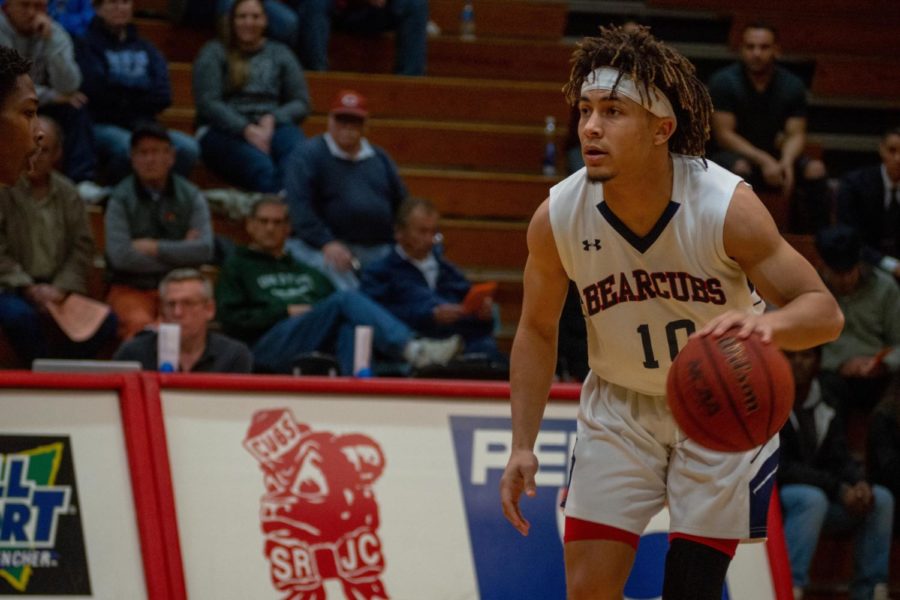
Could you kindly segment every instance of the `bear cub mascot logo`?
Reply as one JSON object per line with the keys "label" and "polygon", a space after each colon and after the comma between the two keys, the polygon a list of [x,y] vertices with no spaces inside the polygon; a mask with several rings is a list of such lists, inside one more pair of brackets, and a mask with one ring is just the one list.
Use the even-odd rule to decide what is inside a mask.
{"label": "bear cub mascot logo", "polygon": [[272,582],[277,591],[286,593],[283,600],[325,600],[324,580],[339,578],[347,599],[384,600],[389,598],[381,579],[385,563],[378,532],[379,515],[373,485],[385,468],[385,458],[379,445],[369,437],[359,434],[336,435],[325,431],[315,431],[305,423],[297,422],[288,409],[275,409],[255,412],[243,445],[260,462],[266,492],[261,499],[261,528],[265,537],[264,552],[269,561]]}

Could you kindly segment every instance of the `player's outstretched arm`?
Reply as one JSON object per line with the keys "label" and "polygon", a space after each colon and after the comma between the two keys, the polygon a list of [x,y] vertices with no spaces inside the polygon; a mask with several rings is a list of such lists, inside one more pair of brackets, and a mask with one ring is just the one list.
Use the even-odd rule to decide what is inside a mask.
{"label": "player's outstretched arm", "polygon": [[522,313],[513,345],[511,357],[511,394],[513,445],[510,458],[500,484],[501,501],[505,517],[524,535],[528,534],[529,524],[520,511],[519,500],[523,491],[530,496],[535,494],[535,477],[538,465],[533,449],[548,397],[556,362],[557,350],[558,323],[567,292],[568,278],[559,259],[549,220],[549,201],[545,201],[538,209],[532,219],[527,235],[529,254],[524,273],[524,295]]}
{"label": "player's outstretched arm", "polygon": [[735,325],[742,326],[741,336],[745,337],[754,331],[783,348],[793,350],[815,346],[837,339],[843,326],[843,316],[837,303],[811,264],[781,237],[770,214],[748,185],[740,184],[735,191],[725,219],[723,238],[726,252],[739,264],[765,300],[779,308],[759,315],[730,312],[715,319],[697,333],[704,335],[720,335]]}

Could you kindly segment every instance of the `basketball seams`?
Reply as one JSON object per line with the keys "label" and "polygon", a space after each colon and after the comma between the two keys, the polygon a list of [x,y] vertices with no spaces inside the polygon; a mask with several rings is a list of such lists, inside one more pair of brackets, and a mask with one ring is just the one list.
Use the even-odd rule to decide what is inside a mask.
{"label": "basketball seams", "polygon": [[756,364],[760,366],[765,373],[769,396],[769,412],[765,432],[764,431],[765,438],[758,445],[763,444],[777,432],[772,432],[772,427],[775,414],[777,407],[776,403],[775,382],[773,374],[769,368],[769,358],[763,354],[762,349],[755,343],[753,344],[747,344],[747,348],[753,352],[757,359]]}
{"label": "basketball seams", "polygon": [[[674,413],[678,413],[689,422],[694,431],[704,432],[702,433],[710,441],[719,445],[719,448],[711,448],[727,451],[729,447],[727,440],[719,437],[713,432],[707,431],[703,426],[703,422],[688,409],[684,397],[681,393],[681,382],[677,380],[679,372],[676,370],[675,377],[676,381],[674,386],[670,386],[669,394],[675,396],[676,403],[670,402],[670,409]],[[697,439],[692,435],[684,427],[679,424],[689,438]],[[678,409],[673,408],[674,404],[678,406]],[[676,424],[679,419],[676,418]]]}
{"label": "basketball seams", "polygon": [[[676,422],[689,437],[713,450],[729,452],[741,452],[764,444],[775,435],[784,423],[793,404],[794,386],[790,365],[776,346],[763,343],[757,334],[743,341],[726,333],[724,340],[733,346],[723,343],[723,338],[712,339],[698,336],[688,342],[678,355],[670,368],[667,385],[671,410]],[[741,411],[746,408],[751,413],[743,417]],[[729,442],[723,443],[723,434]]]}
{"label": "basketball seams", "polygon": [[[773,347],[769,357],[762,361],[765,367],[770,391],[770,397],[771,409],[769,426],[767,432],[769,439],[777,434],[784,425],[793,406],[793,377],[791,367],[781,351]],[[781,379],[789,379],[788,390],[789,401],[782,402],[782,395],[777,392],[775,386],[781,384]],[[774,420],[777,416],[780,421],[773,431]],[[782,377],[777,377],[780,370]],[[784,413],[783,418],[780,416]]]}
{"label": "basketball seams", "polygon": [[724,379],[724,375],[720,372],[719,361],[715,360],[717,356],[713,349],[708,345],[712,343],[707,335],[700,339],[702,349],[710,366],[716,377],[733,415],[740,428],[744,433],[746,439],[752,443],[755,441],[745,422],[731,393],[730,387],[726,383]]}

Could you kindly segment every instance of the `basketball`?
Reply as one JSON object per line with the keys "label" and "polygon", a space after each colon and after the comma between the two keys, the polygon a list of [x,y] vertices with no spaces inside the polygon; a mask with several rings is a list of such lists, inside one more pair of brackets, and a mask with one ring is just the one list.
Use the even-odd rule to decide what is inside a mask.
{"label": "basketball", "polygon": [[765,344],[756,333],[743,341],[727,332],[719,338],[697,336],[690,339],[673,361],[667,379],[667,401],[676,422],[688,437],[710,449],[727,452],[743,452],[759,446],[778,433],[790,414],[794,399],[794,381],[789,361],[773,343]]}

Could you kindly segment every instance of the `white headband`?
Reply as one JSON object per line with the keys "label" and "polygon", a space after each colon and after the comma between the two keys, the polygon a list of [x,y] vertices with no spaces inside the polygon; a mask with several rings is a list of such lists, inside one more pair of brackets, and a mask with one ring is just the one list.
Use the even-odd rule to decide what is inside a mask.
{"label": "white headband", "polygon": [[621,74],[617,69],[605,66],[595,70],[585,78],[581,91],[582,95],[591,90],[602,90],[611,91],[615,88],[615,93],[631,100],[640,105],[651,113],[658,117],[676,118],[671,104],[663,92],[653,85],[649,86],[650,98],[641,93],[634,81],[628,74]]}

